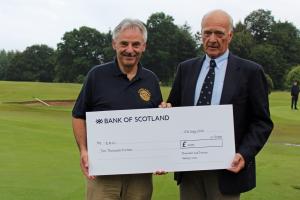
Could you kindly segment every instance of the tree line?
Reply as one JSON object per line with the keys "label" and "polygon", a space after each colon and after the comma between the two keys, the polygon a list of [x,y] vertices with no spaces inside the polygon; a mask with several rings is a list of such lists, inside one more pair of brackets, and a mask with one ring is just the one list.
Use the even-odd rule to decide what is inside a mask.
{"label": "tree line", "polygon": [[[93,28],[83,26],[64,34],[60,43],[56,44],[58,48],[54,49],[46,45],[32,45],[21,52],[17,51],[0,51],[0,80],[27,81],[56,82],[83,82],[86,74],[93,66],[110,61],[114,58],[115,53],[111,46],[112,32],[102,33]],[[230,45],[230,50],[235,54],[243,58],[255,61],[263,66],[270,86],[276,89],[283,89],[288,85],[287,80],[292,76],[295,80],[295,75],[287,75],[294,71],[300,75],[300,69],[295,71],[295,66],[300,65],[300,32],[292,23],[288,22],[275,21],[271,11],[260,9],[252,12],[245,18],[243,22],[240,21],[234,25],[234,34],[233,39]],[[190,58],[203,55],[201,44],[201,33],[193,34],[188,24],[181,26],[174,24],[174,18],[162,12],[151,14],[146,23],[148,34],[147,49],[143,56],[142,61],[143,65],[153,71],[157,74],[162,84],[171,85],[178,63]]]}

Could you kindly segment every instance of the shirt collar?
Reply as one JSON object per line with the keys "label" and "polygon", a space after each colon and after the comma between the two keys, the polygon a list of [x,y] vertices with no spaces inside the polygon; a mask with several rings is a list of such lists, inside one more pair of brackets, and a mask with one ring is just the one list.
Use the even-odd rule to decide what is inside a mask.
{"label": "shirt collar", "polygon": [[[115,58],[113,64],[114,64],[113,71],[114,75],[120,77],[126,77],[127,79],[127,75],[123,73],[120,69],[119,65],[118,64],[117,58]],[[131,81],[136,80],[138,80],[143,77],[143,73],[142,72],[143,67],[140,62],[139,64],[138,62],[138,66],[137,73],[133,80]]]}
{"label": "shirt collar", "polygon": [[[223,54],[215,59],[214,59],[216,63],[216,68],[220,68],[221,67],[221,63],[226,60],[228,59],[229,54],[229,50],[227,49],[224,54]],[[210,60],[212,60],[212,58],[210,58],[206,53],[206,57],[204,62],[206,67],[209,67]]]}

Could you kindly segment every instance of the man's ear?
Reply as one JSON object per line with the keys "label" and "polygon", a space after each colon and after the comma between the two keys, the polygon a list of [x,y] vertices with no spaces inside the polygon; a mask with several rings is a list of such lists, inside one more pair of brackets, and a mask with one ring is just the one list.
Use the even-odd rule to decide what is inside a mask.
{"label": "man's ear", "polygon": [[233,37],[233,31],[230,31],[229,34],[229,43],[230,43]]}
{"label": "man's ear", "polygon": [[115,51],[116,49],[116,44],[115,40],[112,40],[112,46]]}

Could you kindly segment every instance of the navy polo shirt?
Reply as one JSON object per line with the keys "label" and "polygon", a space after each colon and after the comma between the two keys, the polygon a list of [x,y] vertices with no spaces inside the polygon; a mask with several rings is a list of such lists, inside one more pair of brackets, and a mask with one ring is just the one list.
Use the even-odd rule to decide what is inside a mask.
{"label": "navy polo shirt", "polygon": [[116,61],[115,61],[93,67],[89,72],[75,104],[72,113],[73,117],[85,119],[86,117],[86,112],[91,111],[119,110],[128,109],[157,108],[162,101],[162,97],[157,77],[154,73],[147,69],[143,68],[141,64],[139,64],[136,76],[130,81],[127,77],[127,75],[122,73]]}

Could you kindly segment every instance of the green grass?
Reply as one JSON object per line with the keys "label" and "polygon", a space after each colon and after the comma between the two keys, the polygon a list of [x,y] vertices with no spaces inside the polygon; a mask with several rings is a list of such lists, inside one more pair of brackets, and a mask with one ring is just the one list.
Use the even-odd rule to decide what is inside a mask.
{"label": "green grass", "polygon": [[275,125],[274,130],[272,134],[271,141],[285,143],[285,142],[290,143],[296,143],[300,144],[300,137],[299,133],[300,127],[300,111],[291,110],[290,105],[291,98],[289,92],[275,92],[271,94],[270,100],[271,112],[272,118],[275,123]]}
{"label": "green grass", "polygon": [[299,133],[300,127],[300,111],[295,111],[290,109],[290,96],[288,92],[273,92],[270,96],[270,108],[272,119],[274,123],[274,129],[267,144],[257,156],[257,187],[253,190],[242,195],[242,200],[281,200],[283,199],[296,200],[300,198],[300,175],[299,171],[300,161],[300,146],[289,146],[284,143],[300,144],[300,137]]}
{"label": "green grass", "polygon": [[[10,82],[0,81],[0,161],[0,200],[74,200],[84,199],[84,188],[85,182],[79,167],[79,156],[71,128],[71,106],[63,107],[54,106],[50,107],[39,105],[26,105],[6,102],[32,101],[34,96],[43,99],[75,99],[81,87],[79,84],[36,83],[26,82]],[[270,97],[271,113],[275,124],[275,128],[267,144],[257,157],[257,188],[247,193],[242,195],[242,200],[280,200],[284,199],[295,200],[300,199],[300,175],[299,171],[300,161],[300,147],[287,145],[283,143],[295,143],[300,144],[300,111],[291,111],[290,106],[290,97],[288,92],[273,92]],[[154,176],[154,200],[171,200],[178,199],[178,191],[171,172],[167,176]],[[163,86],[162,90],[165,100],[171,89]]]}
{"label": "green grass", "polygon": [[28,82],[18,82],[0,81],[0,102],[9,102],[28,101],[32,101],[36,98],[48,100],[54,100],[58,99],[61,100],[70,99],[74,99],[78,96],[78,92],[82,86],[80,84],[64,83],[66,84],[56,83],[50,83]]}

